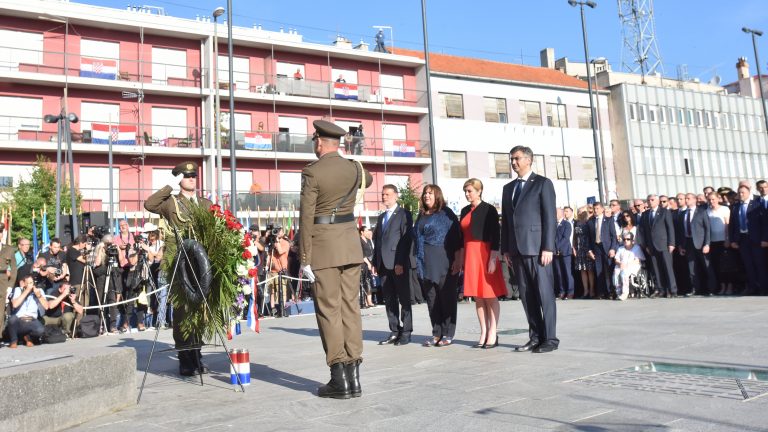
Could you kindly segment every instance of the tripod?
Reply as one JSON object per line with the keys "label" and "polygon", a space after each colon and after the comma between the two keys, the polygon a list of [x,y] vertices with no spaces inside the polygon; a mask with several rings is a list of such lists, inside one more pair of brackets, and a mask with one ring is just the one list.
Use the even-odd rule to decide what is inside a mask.
{"label": "tripod", "polygon": [[[96,290],[97,285],[93,273],[93,269],[91,265],[86,265],[84,268],[83,276],[81,281],[80,290],[77,296],[77,301],[82,305],[88,307],[90,304],[91,289]],[[99,307],[100,323],[100,330],[104,329],[106,333],[106,324],[101,300],[97,291],[95,297]],[[79,320],[75,319],[72,331],[73,339],[76,334],[75,330]]]}
{"label": "tripod", "polygon": [[[192,265],[189,256],[183,246],[183,240],[177,228],[169,221],[168,225],[172,227],[173,233],[176,239],[177,249],[174,268],[172,272],[169,285],[169,289],[173,286],[173,282],[177,275],[182,258],[191,269]],[[148,358],[137,401],[137,405],[141,398],[152,359],[160,331],[160,326],[156,328],[151,350]],[[190,281],[202,299],[202,301],[209,316],[213,315],[196,274],[193,272],[189,272],[194,280]],[[215,334],[219,339],[225,354],[233,371],[235,367],[226,344],[226,339],[219,328],[215,328]],[[195,350],[199,349],[203,346],[200,342],[183,347],[175,347],[160,352],[170,351],[172,350],[177,352]],[[203,386],[203,369],[202,364],[197,356],[194,357],[197,365],[197,371],[200,378],[200,385]],[[240,379],[239,374],[236,374],[237,382],[242,392],[244,392],[244,386]]]}

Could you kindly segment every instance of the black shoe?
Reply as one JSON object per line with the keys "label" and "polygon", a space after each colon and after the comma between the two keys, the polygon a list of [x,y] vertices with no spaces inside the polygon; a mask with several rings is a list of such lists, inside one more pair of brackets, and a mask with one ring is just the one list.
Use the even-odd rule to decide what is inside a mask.
{"label": "black shoe", "polygon": [[398,335],[394,333],[392,333],[385,339],[380,341],[379,344],[380,345],[392,344],[395,343],[398,339]]}
{"label": "black shoe", "polygon": [[486,346],[487,337],[484,342],[481,343],[479,342],[472,346],[472,348],[478,349],[487,347]]}
{"label": "black shoe", "polygon": [[394,345],[399,346],[405,345],[410,343],[411,342],[411,338],[410,334],[405,334],[405,333],[400,335],[394,343]]}
{"label": "black shoe", "polygon": [[330,366],[331,377],[330,381],[325,385],[318,388],[318,396],[324,398],[349,399],[351,396],[350,384],[346,372],[345,365],[342,363],[336,363]]}
{"label": "black shoe", "polygon": [[499,343],[499,338],[497,334],[496,339],[496,340],[494,344],[484,344],[482,348],[485,349],[492,349],[498,347]]}
{"label": "black shoe", "polygon": [[195,376],[196,372],[196,370],[192,368],[181,368],[179,369],[179,373],[181,376],[190,377]]}
{"label": "black shoe", "polygon": [[539,345],[535,348],[534,348],[532,352],[535,353],[544,353],[551,352],[558,349],[558,346],[555,344],[550,342],[546,342]]}
{"label": "black shoe", "polygon": [[357,360],[352,362],[345,365],[345,370],[350,390],[351,397],[360,397],[362,393],[361,387],[359,379],[359,366],[362,360]]}
{"label": "black shoe", "polygon": [[524,345],[515,347],[515,351],[518,352],[524,352],[531,351],[535,349],[540,345],[537,341],[530,340]]}

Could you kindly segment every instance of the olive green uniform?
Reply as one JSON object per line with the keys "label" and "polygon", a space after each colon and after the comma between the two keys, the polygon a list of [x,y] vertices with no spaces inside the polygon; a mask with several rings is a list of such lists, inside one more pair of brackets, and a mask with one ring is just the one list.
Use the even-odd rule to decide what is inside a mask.
{"label": "olive green uniform", "polygon": [[[5,301],[8,295],[8,288],[13,288],[17,277],[17,269],[15,255],[16,251],[14,247],[7,245],[0,245],[0,335],[2,334],[4,327],[6,310]],[[7,270],[10,269],[10,277]]]}
{"label": "olive green uniform", "polygon": [[[356,194],[365,175],[365,185],[371,185],[371,175],[356,162],[343,158],[336,152],[325,154],[302,170],[302,187],[300,205],[300,257],[303,265],[310,265],[315,276],[314,293],[316,316],[328,366],[360,360],[362,356],[362,327],[359,303],[360,265],[363,261],[363,253],[354,219],[348,222],[336,223],[315,223],[316,217],[329,216],[338,205],[336,217],[353,215]],[[354,187],[355,192],[340,204]]]}

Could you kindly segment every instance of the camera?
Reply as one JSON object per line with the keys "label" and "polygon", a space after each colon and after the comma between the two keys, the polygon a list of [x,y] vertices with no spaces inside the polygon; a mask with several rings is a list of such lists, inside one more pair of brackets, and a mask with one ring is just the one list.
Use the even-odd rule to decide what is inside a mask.
{"label": "camera", "polygon": [[266,248],[272,248],[277,238],[276,237],[282,228],[280,225],[268,224],[266,227]]}
{"label": "camera", "polygon": [[76,287],[72,286],[70,286],[69,290],[69,294],[76,294]]}
{"label": "camera", "polygon": [[110,244],[106,246],[105,250],[107,257],[111,260],[116,260],[119,256],[119,247],[113,244]]}
{"label": "camera", "polygon": [[62,270],[58,268],[54,268],[53,274],[57,277],[62,275]]}

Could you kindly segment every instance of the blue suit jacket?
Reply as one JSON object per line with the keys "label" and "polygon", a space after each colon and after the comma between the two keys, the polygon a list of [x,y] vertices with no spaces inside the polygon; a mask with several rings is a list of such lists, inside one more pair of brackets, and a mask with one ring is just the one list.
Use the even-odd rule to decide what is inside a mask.
{"label": "blue suit jacket", "polygon": [[412,253],[412,218],[410,212],[399,206],[394,211],[385,228],[383,228],[384,211],[379,215],[373,237],[374,245],[374,254],[373,265],[380,271],[386,269],[393,270],[395,265],[401,265],[406,269],[415,267],[415,259]]}
{"label": "blue suit jacket", "polygon": [[[768,217],[760,199],[752,199],[749,203],[747,209],[747,217],[748,237],[754,243],[758,243],[762,241],[768,241]],[[729,239],[732,241],[737,241],[739,237],[741,228],[740,223],[740,213],[741,203],[739,202],[732,206],[729,227]]]}
{"label": "blue suit jacket", "polygon": [[[612,249],[615,253],[618,249],[618,245],[617,236],[614,223],[614,219],[610,217],[600,216],[603,218],[600,235],[601,242],[600,247],[607,256]],[[596,220],[594,216],[587,221],[587,232],[589,248],[591,251],[597,255],[598,251],[597,249],[598,245],[596,242]]]}
{"label": "blue suit jacket", "polygon": [[532,173],[523,187],[516,207],[512,206],[513,181],[504,186],[502,196],[501,253],[508,253],[512,256],[538,256],[543,251],[555,252],[556,214],[556,196],[553,184],[548,178]]}
{"label": "blue suit jacket", "polygon": [[555,255],[566,256],[572,256],[572,248],[570,238],[572,230],[572,224],[565,219],[564,219],[558,223],[556,227],[555,250]]}

